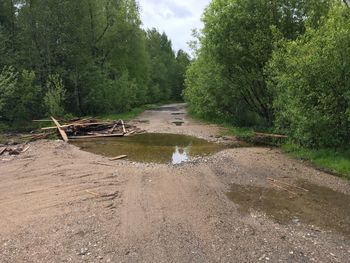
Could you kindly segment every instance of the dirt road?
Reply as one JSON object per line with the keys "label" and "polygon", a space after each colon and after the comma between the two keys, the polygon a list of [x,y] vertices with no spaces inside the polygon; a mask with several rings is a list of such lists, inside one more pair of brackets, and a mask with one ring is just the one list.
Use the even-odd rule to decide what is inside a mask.
{"label": "dirt road", "polygon": [[[81,151],[74,146],[58,141],[42,141],[33,143],[26,153],[17,157],[1,157],[0,162],[0,262],[179,262],[350,262],[350,241],[348,200],[350,192],[349,182],[318,171],[282,154],[277,149],[263,148],[232,148],[195,162],[179,166],[133,163],[126,161],[111,162],[106,158]],[[218,141],[219,127],[194,122],[185,114],[184,105],[169,105],[155,111],[147,111],[134,121],[139,126],[151,132],[164,132],[186,134]],[[269,208],[281,203],[277,196],[286,196],[285,202],[297,200],[306,215],[296,213],[292,219],[282,223],[277,220],[280,211],[259,209],[260,204],[264,207],[265,197],[258,197],[250,208],[244,206],[254,199],[254,195],[243,195],[242,199],[231,200],[227,193],[238,191],[239,186],[260,187],[264,193],[274,190]],[[340,197],[340,209],[334,211],[332,206],[320,206],[319,210],[313,210],[324,199],[311,198],[303,205],[301,197],[289,196],[291,191],[299,196],[313,192],[301,193],[301,189],[293,189],[270,183],[268,177],[290,185],[306,181],[325,188],[320,188],[326,193],[330,192],[325,201],[333,196]],[[175,118],[184,120],[182,127],[172,124]],[[285,212],[295,204],[289,203],[284,208]]]}

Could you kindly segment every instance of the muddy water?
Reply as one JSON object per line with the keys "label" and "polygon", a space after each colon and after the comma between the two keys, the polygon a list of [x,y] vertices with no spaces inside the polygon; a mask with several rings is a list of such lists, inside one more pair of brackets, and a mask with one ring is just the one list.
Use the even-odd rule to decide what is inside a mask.
{"label": "muddy water", "polygon": [[189,161],[196,157],[203,156],[207,156],[218,152],[224,148],[223,146],[190,136],[170,134],[142,134],[129,137],[86,140],[71,142],[75,145],[86,151],[110,157],[114,157],[120,155],[127,155],[128,160],[132,161],[143,162],[166,163],[178,164]]}
{"label": "muddy water", "polygon": [[281,224],[296,223],[300,222],[317,226],[323,229],[335,231],[349,238],[350,238],[350,196],[333,190],[328,188],[319,186],[305,181],[298,181],[295,186],[305,188],[309,192],[294,188],[288,188],[297,195],[294,195],[287,191],[274,188],[268,188],[253,186],[232,185],[231,192],[228,193],[228,197],[233,201],[240,205],[241,212],[247,212],[251,209],[259,210],[271,217]]}

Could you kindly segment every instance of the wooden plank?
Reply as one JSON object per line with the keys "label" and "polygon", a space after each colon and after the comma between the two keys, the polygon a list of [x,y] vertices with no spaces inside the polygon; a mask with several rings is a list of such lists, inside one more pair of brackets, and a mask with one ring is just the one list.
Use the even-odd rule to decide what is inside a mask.
{"label": "wooden plank", "polygon": [[7,147],[4,147],[0,148],[0,155],[2,155],[7,149]]}
{"label": "wooden plank", "polygon": [[108,159],[111,161],[113,161],[123,159],[127,157],[127,155],[122,155],[112,158]]}
{"label": "wooden plank", "polygon": [[121,123],[123,128],[123,132],[125,135],[126,132],[125,125],[123,120],[121,120]]}
{"label": "wooden plank", "polygon": [[126,138],[128,136],[130,136],[136,133],[136,131],[134,130],[132,131],[131,131],[125,134]]}
{"label": "wooden plank", "polygon": [[54,122],[57,127],[57,128],[59,131],[63,140],[66,142],[70,141],[69,140],[67,135],[64,130],[63,130],[58,122],[55,118],[51,117],[51,118]]}
{"label": "wooden plank", "polygon": [[97,134],[99,135],[95,135],[79,136],[72,136],[68,138],[71,140],[88,139],[94,138],[98,138],[115,137],[122,137],[125,135],[123,134]]}
{"label": "wooden plank", "polygon": [[[62,128],[75,127],[83,127],[83,128],[96,125],[103,125],[107,126],[109,125],[113,125],[113,123],[109,122],[96,122],[92,123],[73,123],[65,125],[61,125],[60,127]],[[46,127],[40,129],[42,130],[48,130],[57,129],[56,125],[55,127]]]}
{"label": "wooden plank", "polygon": [[21,151],[21,153],[25,153],[27,151],[29,151],[27,150],[31,147],[30,146],[29,144],[25,149]]}
{"label": "wooden plank", "polygon": [[115,124],[111,130],[108,132],[111,134],[113,134],[114,131],[118,125],[118,124],[119,123]]}

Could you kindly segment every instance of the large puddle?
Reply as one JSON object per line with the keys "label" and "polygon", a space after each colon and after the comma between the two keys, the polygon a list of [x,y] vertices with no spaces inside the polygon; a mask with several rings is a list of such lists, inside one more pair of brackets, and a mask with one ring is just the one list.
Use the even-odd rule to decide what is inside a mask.
{"label": "large puddle", "polygon": [[[293,191],[294,195],[282,189],[258,187],[256,186],[245,186],[234,184],[228,195],[229,199],[240,205],[241,212],[247,212],[251,209],[259,210],[265,213],[279,223],[284,224],[302,222],[310,225],[314,225],[323,229],[332,230],[350,238],[350,196],[333,190],[328,188],[319,186],[305,181],[298,181],[294,186],[302,188],[289,188],[289,191]],[[307,191],[300,189],[305,188]]]}
{"label": "large puddle", "polygon": [[108,157],[115,157],[121,155],[127,155],[127,159],[131,161],[141,162],[166,163],[178,164],[192,160],[193,158],[215,154],[224,148],[224,146],[204,140],[189,136],[170,134],[156,134],[149,133],[128,137],[114,138],[94,139],[74,141],[71,143],[81,148],[82,150]]}

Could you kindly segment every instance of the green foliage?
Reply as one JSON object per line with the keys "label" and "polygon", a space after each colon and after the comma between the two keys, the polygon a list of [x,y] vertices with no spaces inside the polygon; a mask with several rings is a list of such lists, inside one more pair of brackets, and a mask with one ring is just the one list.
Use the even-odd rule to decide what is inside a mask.
{"label": "green foliage", "polygon": [[183,93],[185,85],[185,77],[188,66],[189,67],[191,60],[188,54],[182,50],[179,50],[177,53],[176,59],[175,80],[175,84],[172,93],[172,98],[179,101],[183,99]]}
{"label": "green foliage", "polygon": [[205,12],[203,18],[205,26],[202,35],[197,36],[201,47],[196,52],[198,61],[193,64],[189,70],[185,94],[186,99],[197,113],[221,116],[230,116],[234,122],[240,124],[264,125],[271,126],[274,118],[272,105],[273,96],[267,86],[267,79],[265,68],[271,58],[277,38],[294,39],[305,32],[306,24],[316,27],[321,16],[327,13],[330,0],[321,1],[317,0],[276,0],[272,1],[268,0],[255,1],[247,0],[213,0]]}
{"label": "green foliage", "polygon": [[48,79],[47,87],[48,91],[46,93],[44,97],[44,102],[48,112],[51,116],[63,116],[64,114],[64,110],[65,94],[66,92],[63,85],[61,78],[57,75],[50,75]]}
{"label": "green foliage", "polygon": [[329,149],[322,149],[314,150],[298,146],[290,143],[285,145],[282,147],[283,151],[289,154],[294,157],[304,160],[309,161],[313,164],[328,171],[337,173],[346,177],[350,180],[350,150],[348,149],[333,150]]}
{"label": "green foliage", "polygon": [[36,82],[36,77],[34,72],[32,71],[23,70],[18,81],[16,89],[16,98],[14,98],[15,104],[13,107],[15,120],[22,121],[27,121],[40,116],[42,113],[42,105],[41,96],[42,90],[40,86]]}
{"label": "green foliage", "polygon": [[146,35],[147,41],[147,46],[150,58],[151,71],[150,90],[150,101],[155,102],[170,99],[172,95],[175,84],[174,82],[175,74],[176,60],[175,55],[171,47],[171,43],[165,33],[161,34],[155,29],[151,29],[153,30],[148,30]]}
{"label": "green foliage", "polygon": [[[12,88],[16,103],[6,106],[8,111],[1,111],[2,117],[10,121],[21,119],[28,119],[32,116],[53,114],[63,115],[63,105],[66,113],[75,115],[98,114],[112,112],[123,112],[144,104],[179,97],[182,91],[184,70],[183,59],[177,61],[170,41],[165,34],[152,30],[147,33],[142,29],[138,5],[135,0],[94,0],[80,1],[66,0],[26,1],[12,0],[10,1],[0,1],[0,69],[11,66],[18,72],[17,86]],[[54,75],[59,75],[61,80],[48,88],[47,83],[51,83]],[[24,90],[25,94],[23,103],[18,100]],[[7,87],[9,92],[14,85]],[[65,95],[62,99],[63,91],[63,84]],[[182,57],[187,56],[181,53]]]}
{"label": "green foliage", "polygon": [[336,147],[348,144],[350,140],[350,122],[349,118],[350,104],[350,10],[341,5],[335,5],[328,17],[324,19],[323,24],[317,29],[308,28],[307,33],[297,40],[283,43],[283,47],[276,51],[270,63],[268,71],[271,77],[270,88],[274,95],[274,103],[276,118],[276,125],[279,130],[290,134],[295,141],[303,145],[311,147]]}
{"label": "green foliage", "polygon": [[2,71],[0,75],[0,95],[1,93],[0,100],[0,117],[4,118],[5,117],[7,116],[9,111],[10,111],[10,103],[15,93],[16,86],[17,82],[17,73],[15,72],[13,67],[5,67]]}
{"label": "green foliage", "polygon": [[19,74],[15,71],[13,67],[5,67],[0,75],[0,91],[1,95],[0,100],[0,114],[3,120],[17,122],[25,121],[38,116],[42,113],[41,100],[40,102],[41,92],[41,87],[35,83],[35,72],[23,70],[21,74]]}

